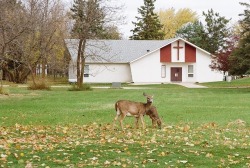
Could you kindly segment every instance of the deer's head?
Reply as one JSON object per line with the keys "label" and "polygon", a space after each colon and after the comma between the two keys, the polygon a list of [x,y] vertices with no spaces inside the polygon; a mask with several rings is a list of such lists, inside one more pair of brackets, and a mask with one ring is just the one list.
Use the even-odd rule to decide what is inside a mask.
{"label": "deer's head", "polygon": [[147,103],[152,103],[153,101],[153,96],[149,95],[148,95],[145,93],[143,93],[143,97],[144,95],[147,99]]}

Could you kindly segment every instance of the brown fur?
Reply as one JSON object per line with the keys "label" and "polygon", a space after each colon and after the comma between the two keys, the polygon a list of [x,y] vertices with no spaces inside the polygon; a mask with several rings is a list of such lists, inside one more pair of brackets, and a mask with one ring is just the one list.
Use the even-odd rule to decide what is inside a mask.
{"label": "brown fur", "polygon": [[153,96],[146,95],[144,92],[143,94],[147,99],[147,103],[136,102],[128,100],[120,100],[115,103],[115,109],[117,113],[115,119],[114,117],[114,122],[113,126],[114,126],[117,119],[119,118],[119,120],[122,130],[123,128],[123,119],[127,116],[134,116],[136,119],[136,125],[138,128],[138,120],[140,119],[144,130],[145,126],[144,122],[143,117],[150,108],[151,105],[153,101]]}
{"label": "brown fur", "polygon": [[149,108],[150,109],[146,111],[146,115],[147,115],[151,118],[152,122],[152,125],[155,129],[157,123],[159,129],[161,129],[161,127],[162,123],[158,113],[157,110],[158,109],[154,106],[152,106]]}

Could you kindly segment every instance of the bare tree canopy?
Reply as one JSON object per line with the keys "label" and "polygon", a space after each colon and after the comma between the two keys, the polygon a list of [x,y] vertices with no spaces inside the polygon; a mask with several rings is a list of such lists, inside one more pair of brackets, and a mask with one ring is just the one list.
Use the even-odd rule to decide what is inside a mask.
{"label": "bare tree canopy", "polygon": [[4,72],[4,78],[16,83],[24,83],[28,76],[28,75],[32,74],[34,85],[35,83],[34,76],[36,71],[37,65],[41,65],[42,72],[42,76],[45,77],[45,69],[56,69],[63,64],[64,48],[64,44],[65,20],[65,15],[64,8],[60,0],[4,0],[0,2],[0,15],[2,16],[0,19],[0,66]]}
{"label": "bare tree canopy", "polygon": [[100,39],[105,33],[105,28],[107,28],[108,27],[110,23],[114,23],[115,21],[120,20],[119,16],[116,14],[118,10],[122,9],[121,8],[116,6],[115,7],[109,6],[113,3],[111,3],[106,0],[74,0],[74,3],[71,9],[71,15],[74,20],[74,24],[72,32],[73,37],[75,37],[79,39],[77,59],[77,87],[80,88],[83,86],[84,70],[87,55],[85,55],[86,44],[88,39]]}

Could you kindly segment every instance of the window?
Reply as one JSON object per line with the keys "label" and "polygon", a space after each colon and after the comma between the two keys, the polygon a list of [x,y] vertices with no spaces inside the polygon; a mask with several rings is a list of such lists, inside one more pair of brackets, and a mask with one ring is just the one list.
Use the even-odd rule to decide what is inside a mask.
{"label": "window", "polygon": [[162,78],[166,78],[166,65],[162,65],[161,68],[161,76]]}
{"label": "window", "polygon": [[193,65],[188,65],[188,77],[194,77],[194,70]]}
{"label": "window", "polygon": [[85,65],[84,68],[84,77],[89,77],[89,65]]}

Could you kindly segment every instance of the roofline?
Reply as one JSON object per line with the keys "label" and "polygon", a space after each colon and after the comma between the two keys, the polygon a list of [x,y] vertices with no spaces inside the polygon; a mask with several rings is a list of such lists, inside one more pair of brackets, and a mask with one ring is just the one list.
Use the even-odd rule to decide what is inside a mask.
{"label": "roofline", "polygon": [[146,56],[164,47],[176,41],[181,40],[190,45],[198,49],[207,54],[211,56],[213,56],[212,54],[205,50],[201,48],[190,42],[189,42],[186,40],[180,37],[176,37],[178,38],[174,38],[166,44],[165,44],[162,46],[152,51],[151,51],[144,55],[138,58],[136,58],[136,59],[129,62],[130,63],[136,62],[136,61],[141,59]]}
{"label": "roofline", "polygon": [[85,62],[85,64],[129,64],[129,62]]}
{"label": "roofline", "polygon": [[136,59],[129,62],[130,63],[136,62],[138,60],[156,51],[165,46],[170,44],[171,43],[175,41],[175,39],[173,39],[170,41],[166,44],[165,44],[162,46],[154,50],[149,52],[144,55],[140,56],[142,57],[136,58]]}

